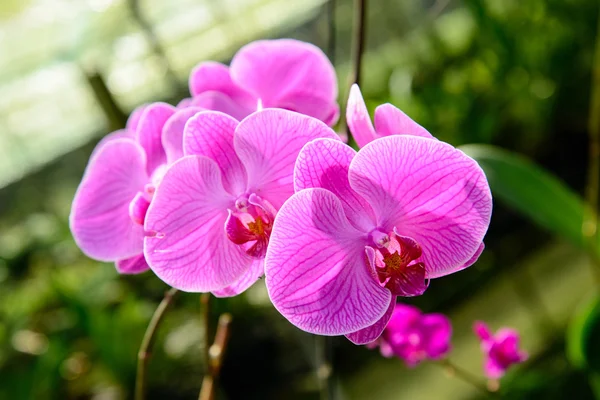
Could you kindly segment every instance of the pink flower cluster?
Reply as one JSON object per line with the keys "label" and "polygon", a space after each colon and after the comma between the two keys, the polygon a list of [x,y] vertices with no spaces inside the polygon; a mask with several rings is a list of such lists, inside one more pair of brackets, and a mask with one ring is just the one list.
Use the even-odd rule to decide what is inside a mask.
{"label": "pink flower cluster", "polygon": [[191,97],[174,107],[161,103],[145,105],[131,115],[127,128],[104,139],[93,153],[73,203],[70,222],[75,241],[87,255],[98,260],[115,262],[120,273],[136,273],[151,269],[161,279],[175,288],[192,292],[211,292],[218,296],[233,296],[244,291],[264,274],[272,303],[291,323],[308,332],[325,335],[345,335],[356,344],[368,343],[378,338],[392,316],[397,297],[422,295],[431,279],[457,272],[474,263],[483,250],[483,239],[489,224],[493,202],[486,177],[476,162],[454,147],[438,140],[390,103],[376,108],[374,128],[357,85],[352,88],[346,114],[348,125],[361,150],[352,149],[330,128],[338,119],[336,71],[319,48],[290,39],[253,42],[238,51],[229,67],[215,62],[202,63],[190,74]]}

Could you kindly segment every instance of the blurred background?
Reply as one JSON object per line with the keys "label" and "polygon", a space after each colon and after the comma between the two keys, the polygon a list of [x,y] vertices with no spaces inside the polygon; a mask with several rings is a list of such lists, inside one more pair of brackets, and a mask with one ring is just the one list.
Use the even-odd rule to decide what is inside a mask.
{"label": "blurred background", "polygon": [[[187,76],[193,65],[206,59],[227,62],[242,45],[259,38],[292,37],[314,43],[328,53],[338,71],[341,104],[347,98],[353,0],[1,0],[0,5],[0,399],[132,399],[137,350],[148,321],[167,287],[150,272],[137,276],[119,276],[112,265],[88,260],[76,247],[67,228],[70,203],[94,145],[107,133],[121,127],[132,108],[150,101],[177,102],[188,95]],[[499,161],[481,160],[495,191],[495,208],[484,253],[474,267],[432,283],[425,295],[408,301],[428,312],[445,312],[452,320],[454,328],[452,361],[482,378],[482,356],[470,326],[475,319],[487,320],[493,329],[509,325],[519,330],[530,361],[512,370],[502,381],[502,393],[509,399],[593,399],[599,370],[588,352],[591,345],[577,343],[583,316],[598,289],[588,255],[592,252],[579,237],[587,172],[588,120],[598,9],[597,0],[373,0],[368,3],[366,48],[361,88],[370,110],[384,101],[393,103],[439,138],[456,146],[473,143],[502,147]],[[238,298],[213,300],[213,323],[221,311],[233,313],[232,334],[219,385],[220,399],[319,399],[315,370],[317,361],[314,338],[295,329],[271,307],[262,280]],[[482,395],[432,363],[408,370],[399,359],[385,359],[377,352],[353,345],[344,338],[332,339],[333,383],[338,399],[476,399]],[[196,399],[203,375],[204,331],[198,295],[179,293],[161,328],[148,371],[149,399]],[[586,333],[600,342],[594,324]],[[490,147],[468,147],[474,154]]]}

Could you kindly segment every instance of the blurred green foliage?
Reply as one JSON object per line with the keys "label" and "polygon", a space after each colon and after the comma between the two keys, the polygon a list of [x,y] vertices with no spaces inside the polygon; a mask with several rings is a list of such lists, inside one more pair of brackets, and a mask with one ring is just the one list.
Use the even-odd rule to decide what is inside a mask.
{"label": "blurred green foliage", "polygon": [[[382,0],[369,2],[367,46],[362,87],[369,109],[383,102],[393,102],[438,137],[453,144],[482,143],[507,149],[495,160],[512,169],[506,176],[515,186],[499,187],[485,252],[478,263],[464,272],[433,282],[426,295],[409,301],[427,310],[454,313],[497,282],[499,273],[510,274],[523,259],[552,245],[550,234],[503,204],[502,199],[553,232],[577,242],[580,197],[585,183],[587,147],[586,126],[598,3],[593,0],[494,0],[416,1]],[[68,227],[69,205],[94,144],[110,124],[80,75],[77,88],[86,90],[90,116],[69,109],[59,115],[66,121],[53,127],[68,138],[74,126],[88,131],[51,154],[62,154],[0,190],[0,399],[120,399],[131,398],[138,347],[146,326],[166,287],[150,273],[139,276],[118,276],[113,266],[84,258],[72,241]],[[112,57],[114,43],[138,26],[129,14],[118,12],[119,20],[108,19],[109,13],[125,8],[123,1],[67,28],[81,43],[67,56],[108,78],[108,87],[121,110],[149,100],[177,100],[186,96],[184,78],[190,62],[199,62],[205,46],[223,62],[241,45],[257,36],[292,36],[327,48],[328,15],[317,1],[300,14],[285,2],[243,1],[258,17],[245,20],[236,2],[187,1],[177,8],[170,2],[142,2],[142,8],[165,51],[166,58],[151,52],[134,61],[133,75],[144,70],[153,86],[136,86],[128,92],[109,77],[110,66],[125,61]],[[227,310],[234,315],[233,334],[224,365],[219,395],[228,399],[318,399],[313,338],[293,328],[270,305],[261,281],[250,292],[236,298],[215,300],[211,318]],[[196,398],[204,370],[202,359],[204,339],[197,294],[180,294],[161,327],[148,372],[150,398],[188,399]],[[505,379],[502,391],[510,399],[594,398],[587,372],[566,362],[564,337],[565,317],[524,334],[542,338],[530,362]],[[370,384],[365,371],[375,367],[391,371],[400,360],[386,360],[341,338],[334,340],[334,380],[345,398],[355,398],[344,386]],[[352,0],[337,0],[335,62],[340,78],[341,103],[345,103],[352,10]],[[213,27],[202,28],[202,38],[161,25],[161,17],[184,18],[187,8],[201,4],[221,11]],[[579,266],[570,259],[557,259],[547,264],[546,274],[558,276],[564,296],[586,295],[570,277]],[[526,281],[515,283],[520,308],[531,314],[533,323],[543,324],[545,312]],[[18,150],[36,146],[36,139],[49,134],[43,129],[9,150],[17,165],[48,151],[42,145],[33,153]],[[47,66],[66,54],[38,54],[23,71]],[[170,63],[180,80],[176,85],[165,76],[164,62]],[[522,153],[540,166],[532,168],[506,152]],[[1,10],[13,10],[4,20],[19,16],[15,1],[0,5]],[[454,341],[477,346],[466,328]],[[17,110],[9,106],[0,115],[0,128]],[[17,79],[21,68],[15,63],[6,79]],[[469,317],[496,319],[494,310]],[[469,358],[470,368],[478,372],[481,359]],[[456,399],[478,396],[468,391],[454,394]],[[71,124],[67,118],[70,112],[85,122]],[[401,385],[389,398],[404,398]],[[11,48],[35,46],[31,43],[10,43]],[[512,324],[510,317],[498,318],[496,324]],[[30,0],[29,4],[51,4],[51,0]],[[62,39],[53,37],[52,46],[60,49]],[[558,295],[545,308],[565,301]],[[499,305],[482,303],[483,310],[492,310]],[[12,134],[3,128],[2,140]],[[47,104],[59,102],[52,96]],[[71,86],[62,89],[72,94]]]}

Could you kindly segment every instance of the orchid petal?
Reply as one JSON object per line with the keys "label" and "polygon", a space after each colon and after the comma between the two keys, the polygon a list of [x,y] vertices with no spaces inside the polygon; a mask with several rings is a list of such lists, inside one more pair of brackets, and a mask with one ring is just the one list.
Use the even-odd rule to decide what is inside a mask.
{"label": "orchid petal", "polygon": [[249,288],[260,279],[260,277],[264,275],[264,259],[258,259],[254,260],[248,271],[242,275],[239,279],[229,286],[222,289],[216,290],[212,292],[216,297],[230,297],[235,296],[243,292]]}
{"label": "orchid petal", "polygon": [[146,262],[143,254],[139,254],[139,255],[129,258],[115,261],[115,265],[117,270],[120,274],[137,274],[142,273],[148,270],[150,268]]}
{"label": "orchid petal", "polygon": [[477,336],[483,341],[488,341],[492,338],[492,334],[488,327],[484,322],[480,321],[475,321],[473,328],[474,331]]}
{"label": "orchid petal", "polygon": [[132,138],[130,132],[125,129],[121,129],[112,132],[106,135],[97,143],[90,156],[90,160],[95,157],[95,156],[103,146],[104,147],[108,143],[116,139]]}
{"label": "orchid petal", "polygon": [[332,105],[336,102],[337,92],[337,80],[334,68],[323,52],[317,47],[311,44],[290,39],[256,41],[245,46],[235,55],[231,63],[230,71],[232,79],[235,83],[260,99],[265,108],[277,107],[291,109],[300,113],[321,119],[331,119],[332,107],[322,107],[318,109],[314,107],[314,102]]}
{"label": "orchid petal", "polygon": [[341,202],[333,193],[320,188],[302,190],[291,197],[280,210],[275,221],[265,261],[266,284],[273,304],[290,322],[301,329],[311,333],[326,335],[348,334],[370,326],[377,322],[388,310],[392,297],[389,291],[381,287],[372,276],[365,263],[363,234],[352,226],[345,216]]}
{"label": "orchid petal", "polygon": [[248,270],[253,260],[245,254],[241,247],[234,244],[225,236],[224,225],[227,215],[227,209],[233,207],[234,200],[224,189],[221,182],[221,175],[218,165],[210,158],[199,156],[186,156],[178,161],[169,168],[156,191],[146,217],[145,228],[148,234],[144,241],[144,252],[148,263],[157,276],[168,284],[181,290],[192,292],[208,292],[218,290],[234,283]]}
{"label": "orchid petal", "polygon": [[189,84],[191,96],[197,96],[210,91],[220,92],[226,95],[238,104],[251,108],[256,106],[257,100],[251,95],[236,85],[231,79],[229,67],[217,62],[209,61],[198,64],[191,72]]}
{"label": "orchid petal", "polygon": [[238,195],[246,191],[247,177],[245,169],[234,149],[234,131],[238,125],[238,121],[223,113],[211,111],[205,111],[197,114],[187,122],[184,133],[184,155],[202,155],[211,158],[219,165],[225,190],[234,195]]}
{"label": "orchid petal", "polygon": [[367,144],[379,137],[372,124],[370,116],[358,85],[353,84],[351,88],[346,111],[346,117],[348,126],[351,133],[359,148],[363,147]]}
{"label": "orchid petal", "polygon": [[460,269],[473,255],[480,246],[489,224],[492,207],[491,193],[484,173],[475,161],[450,145],[440,141],[405,135],[395,135],[380,138],[363,148],[353,160],[350,166],[349,179],[351,187],[369,201],[376,215],[379,224],[386,232],[396,227],[400,234],[413,238],[422,248],[422,256],[419,260],[427,267],[427,278],[434,278],[446,275]]}
{"label": "orchid petal", "polygon": [[428,358],[434,359],[438,359],[444,356],[449,351],[450,345],[450,340],[452,333],[452,327],[447,317],[442,314],[433,314],[425,314],[420,321],[420,329],[424,339],[423,342],[424,349],[427,354]]}
{"label": "orchid petal", "polygon": [[297,192],[303,189],[320,187],[328,190],[335,194],[341,201],[347,218],[357,229],[368,232],[375,228],[375,218],[371,207],[366,200],[351,188],[348,179],[349,164],[356,154],[352,148],[338,140],[326,139],[316,139],[305,145],[299,153],[294,170],[294,190]]}
{"label": "orchid petal", "polygon": [[372,342],[381,336],[383,331],[387,325],[393,313],[396,303],[396,296],[392,296],[392,299],[388,308],[384,315],[376,322],[372,325],[368,327],[352,333],[345,335],[351,342],[355,344],[360,345],[366,344]]}
{"label": "orchid petal", "polygon": [[483,252],[485,248],[485,246],[483,242],[482,242],[473,255],[461,266],[457,268],[454,272],[456,272],[469,267],[475,263],[479,258]]}
{"label": "orchid petal", "polygon": [[183,134],[185,125],[190,118],[204,109],[197,107],[191,106],[179,110],[168,119],[163,127],[161,141],[166,154],[167,163],[171,164],[183,156]]}
{"label": "orchid petal", "polygon": [[206,110],[217,111],[227,114],[238,120],[242,119],[254,111],[254,109],[236,102],[230,97],[222,92],[214,91],[208,91],[200,94],[192,99],[191,105],[200,107]]}
{"label": "orchid petal", "polygon": [[428,138],[434,138],[427,130],[414,121],[399,109],[391,104],[387,103],[376,107],[374,116],[375,128],[378,136],[401,135],[410,135]]}
{"label": "orchid petal", "polygon": [[322,122],[313,118],[290,111],[279,109],[265,109],[249,116],[240,123],[236,130],[234,140],[234,147],[248,174],[248,186],[251,191],[267,200],[277,209],[293,194],[293,170],[298,155],[303,146],[311,140],[319,138],[329,138],[339,140],[336,134]]}
{"label": "orchid petal", "polygon": [[142,249],[143,230],[141,225],[133,223],[129,215],[129,204],[149,179],[145,170],[146,160],[143,149],[131,139],[116,139],[107,143],[92,157],[73,201],[70,218],[70,225],[75,241],[85,254],[92,258],[103,261],[113,261],[134,256],[140,253]]}
{"label": "orchid petal", "polygon": [[167,120],[176,112],[176,108],[164,103],[154,103],[149,105],[144,109],[137,127],[137,140],[144,149],[146,153],[147,161],[147,169],[148,175],[152,175],[152,172],[160,165],[166,162],[166,156],[162,144],[161,139],[163,127]]}
{"label": "orchid petal", "polygon": [[134,134],[137,130],[138,125],[141,117],[144,111],[148,106],[148,104],[142,104],[133,110],[128,118],[126,125],[126,130],[132,133],[132,137]]}

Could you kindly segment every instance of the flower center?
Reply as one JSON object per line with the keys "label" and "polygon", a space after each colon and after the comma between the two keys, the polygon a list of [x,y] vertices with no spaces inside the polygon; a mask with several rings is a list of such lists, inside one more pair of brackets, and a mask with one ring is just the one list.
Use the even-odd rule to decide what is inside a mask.
{"label": "flower center", "polygon": [[146,184],[143,191],[138,191],[137,193],[129,205],[129,215],[132,221],[137,224],[142,225],[144,224],[146,214],[153,196],[156,189],[155,185],[151,184]]}
{"label": "flower center", "polygon": [[267,201],[253,193],[249,196],[242,196],[236,200],[235,205],[232,209],[229,209],[229,215],[225,224],[225,227],[228,238],[234,243],[243,247],[244,251],[250,256],[259,258],[264,257],[270,236],[276,211],[272,205]]}
{"label": "flower center", "polygon": [[394,295],[406,297],[421,295],[429,287],[424,263],[415,261],[422,256],[422,251],[418,243],[412,238],[398,235],[395,231],[387,234],[375,229],[370,235],[370,239],[374,246],[366,246],[367,261],[370,266],[374,276],[382,287],[389,289]]}

